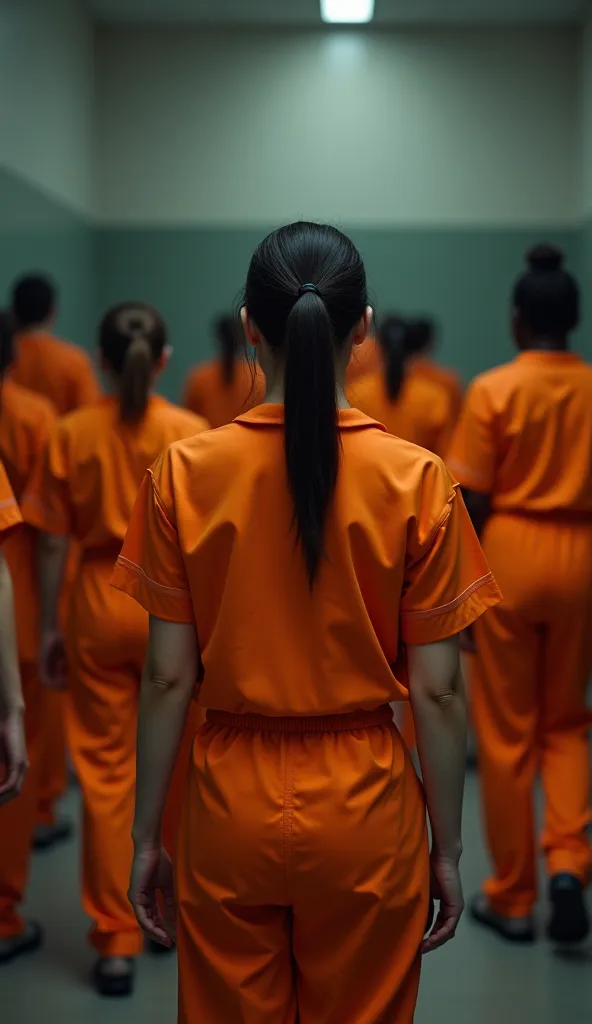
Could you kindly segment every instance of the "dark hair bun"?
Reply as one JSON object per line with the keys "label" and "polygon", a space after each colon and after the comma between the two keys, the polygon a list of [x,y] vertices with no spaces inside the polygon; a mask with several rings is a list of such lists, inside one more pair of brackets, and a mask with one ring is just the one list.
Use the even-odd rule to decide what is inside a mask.
{"label": "dark hair bun", "polygon": [[560,248],[547,244],[539,244],[528,251],[526,255],[526,261],[531,270],[538,271],[556,271],[562,269],[564,260],[564,254]]}

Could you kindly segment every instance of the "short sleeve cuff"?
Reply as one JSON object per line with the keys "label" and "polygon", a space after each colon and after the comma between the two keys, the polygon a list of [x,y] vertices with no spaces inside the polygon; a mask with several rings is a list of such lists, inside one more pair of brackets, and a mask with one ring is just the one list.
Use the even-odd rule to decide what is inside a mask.
{"label": "short sleeve cuff", "polygon": [[480,493],[489,494],[493,487],[493,483],[486,475],[475,470],[453,456],[448,456],[446,460],[446,464],[448,468],[462,488]]}
{"label": "short sleeve cuff", "polygon": [[13,496],[0,500],[0,544],[17,527],[22,524],[23,520],[19,507]]}
{"label": "short sleeve cuff", "polygon": [[401,617],[401,639],[405,644],[419,645],[438,642],[456,635],[476,621],[486,610],[502,601],[502,594],[491,572],[475,581],[462,593],[445,605],[431,609],[425,609],[403,613]]}
{"label": "short sleeve cuff", "polygon": [[21,509],[24,521],[32,527],[43,532],[61,536],[69,536],[71,532],[71,525],[65,516],[61,516],[45,505],[33,494],[25,493],[21,505]]}
{"label": "short sleeve cuff", "polygon": [[195,619],[191,595],[189,591],[168,587],[158,583],[150,578],[139,565],[122,556],[118,557],[111,580],[111,586],[127,594],[139,603],[149,614],[166,621],[189,624],[194,623]]}

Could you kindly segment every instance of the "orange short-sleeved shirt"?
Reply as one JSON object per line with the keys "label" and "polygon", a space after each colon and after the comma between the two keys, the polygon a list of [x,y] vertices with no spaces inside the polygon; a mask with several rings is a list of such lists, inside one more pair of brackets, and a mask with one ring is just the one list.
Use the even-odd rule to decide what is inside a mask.
{"label": "orange short-sleeved shirt", "polygon": [[[0,454],[17,501],[20,503],[39,466],[56,419],[54,408],[48,400],[7,379],[2,385],[0,396]],[[37,534],[28,522],[24,512],[25,525],[8,538],[4,547],[4,552],[11,574],[14,588],[19,656],[22,661],[33,662],[37,660],[39,633],[39,595]]]}
{"label": "orange short-sleeved shirt", "polygon": [[22,517],[17,503],[6,473],[3,463],[0,460],[0,547],[4,544],[14,529],[22,523]]}
{"label": "orange short-sleeved shirt", "polygon": [[374,335],[368,335],[362,344],[353,348],[349,364],[347,369],[346,382],[347,388],[352,387],[367,374],[377,374],[382,371],[383,361],[379,342]]}
{"label": "orange short-sleeved shirt", "polygon": [[112,582],[155,616],[169,621],[197,623],[204,675],[198,702],[211,709],[281,715],[341,713],[406,698],[405,678],[394,671],[403,643],[426,644],[458,633],[500,597],[455,484],[439,458],[388,434],[383,428],[354,409],[339,413],[343,451],[337,487],[326,528],[326,556],[313,592],[309,588],[301,551],[294,543],[293,510],[286,479],[282,406],[265,404],[226,427],[168,447],[148,473],[142,485]]}
{"label": "orange short-sleeved shirt", "polygon": [[33,331],[19,334],[15,339],[15,356],[10,375],[15,382],[51,400],[60,416],[84,406],[94,403],[100,398],[101,390],[88,354],[74,344],[57,339],[47,332]]}
{"label": "orange short-sleeved shirt", "polygon": [[236,361],[233,380],[230,384],[224,380],[222,364],[219,360],[195,368],[190,374],[186,384],[184,399],[185,407],[206,419],[213,429],[228,424],[238,416],[262,402],[265,394],[265,378],[259,367],[253,367],[240,359]]}
{"label": "orange short-sleeved shirt", "polygon": [[428,358],[418,358],[410,361],[409,368],[410,375],[417,376],[436,383],[446,391],[449,399],[453,423],[457,422],[461,412],[463,402],[464,390],[461,378],[455,371],[441,365]]}
{"label": "orange short-sleeved shirt", "polygon": [[444,457],[447,451],[454,427],[453,416],[447,392],[439,384],[414,375],[406,375],[399,394],[393,403],[388,395],[383,371],[376,374],[367,374],[348,390],[348,399],[351,404],[382,424],[392,434]]}
{"label": "orange short-sleeved shirt", "polygon": [[145,417],[136,425],[121,423],[117,398],[104,398],[98,404],[81,409],[58,421],[53,431],[41,466],[23,498],[23,512],[28,522],[49,533],[75,537],[83,551],[118,550],[124,538],[137,492],[147,468],[161,451],[174,440],[194,435],[207,429],[206,421],[153,395],[149,401]]}
{"label": "orange short-sleeved shirt", "polygon": [[529,351],[521,354],[511,362],[477,377],[469,390],[447,462],[463,487],[491,495],[492,509],[542,514],[570,512],[592,514],[592,368],[574,353]]}

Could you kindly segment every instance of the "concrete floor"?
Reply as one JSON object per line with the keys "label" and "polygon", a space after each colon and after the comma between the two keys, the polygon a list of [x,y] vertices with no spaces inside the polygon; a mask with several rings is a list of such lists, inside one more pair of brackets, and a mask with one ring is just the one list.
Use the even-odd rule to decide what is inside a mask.
{"label": "concrete floor", "polygon": [[[3,1024],[130,1024],[174,1024],[176,1017],[176,968],[174,958],[143,957],[140,961],[136,993],[131,1000],[100,1000],[87,983],[94,957],[84,940],[87,924],[77,901],[78,850],[75,842],[35,857],[27,911],[45,926],[47,939],[44,950],[0,969],[0,1019]],[[543,941],[533,948],[510,947],[464,920],[454,943],[426,958],[416,1024],[589,1024],[592,1020],[592,946],[575,957],[561,958]],[[476,784],[474,776],[469,779],[466,810],[464,876],[467,895],[473,893],[486,871],[486,858],[479,830]],[[65,809],[78,818],[78,797],[74,791],[66,800]],[[201,1024],[236,1024],[230,1021],[205,1021]],[[544,905],[540,905],[541,921],[544,921]]]}

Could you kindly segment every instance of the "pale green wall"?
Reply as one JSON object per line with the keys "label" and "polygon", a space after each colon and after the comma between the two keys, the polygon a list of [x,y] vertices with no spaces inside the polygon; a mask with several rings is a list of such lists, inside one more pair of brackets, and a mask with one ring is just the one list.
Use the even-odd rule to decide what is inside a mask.
{"label": "pale green wall", "polygon": [[[61,292],[59,328],[62,334],[91,349],[94,345],[98,317],[107,305],[132,297],[154,302],[168,321],[175,354],[163,381],[163,391],[178,398],[187,368],[210,354],[210,325],[215,315],[233,306],[239,297],[251,252],[269,228],[217,229],[172,229],[92,228],[83,217],[0,166],[0,302],[5,302],[13,277],[28,270],[47,271],[58,281]],[[351,233],[365,259],[371,289],[379,314],[392,310],[434,313],[442,324],[441,359],[458,368],[466,379],[512,355],[507,326],[508,293],[526,247],[543,238],[564,246],[571,265],[582,274],[585,294],[592,283],[592,221],[582,232],[535,229],[497,230],[353,229]],[[581,331],[583,349],[592,357],[588,331]]]}
{"label": "pale green wall", "polygon": [[[512,351],[508,334],[508,295],[527,247],[543,239],[564,246],[571,266],[576,264],[579,251],[578,232],[541,229],[493,230],[353,229],[350,233],[362,251],[379,314],[391,309],[434,313],[442,325],[441,359],[459,369],[467,381],[476,373],[508,358]],[[264,226],[250,229],[100,229],[97,236],[97,295],[100,307],[128,298],[149,299],[162,311],[170,327],[174,356],[162,386],[173,397],[179,396],[182,380],[189,366],[207,357],[210,350],[210,325],[214,315],[231,307],[239,296],[252,250],[268,229]]]}
{"label": "pale green wall", "polygon": [[81,214],[77,214],[57,200],[49,197],[6,168],[0,166],[0,305],[7,302],[10,287],[15,277],[23,272],[42,271],[49,273],[58,283],[60,288],[60,311],[58,327],[62,335],[88,347],[92,345],[96,305],[94,297],[95,279],[93,231]]}

